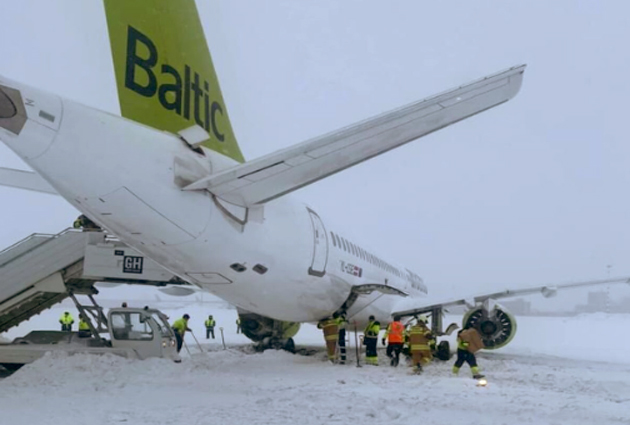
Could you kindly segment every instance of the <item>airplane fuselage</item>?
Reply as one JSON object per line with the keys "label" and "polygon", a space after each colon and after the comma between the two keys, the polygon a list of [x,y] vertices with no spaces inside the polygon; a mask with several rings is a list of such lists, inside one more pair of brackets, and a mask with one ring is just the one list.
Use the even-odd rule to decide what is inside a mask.
{"label": "airplane fuselage", "polygon": [[[222,171],[238,163],[205,147],[202,153],[194,151],[178,137],[24,86],[10,83],[20,91],[27,119],[18,135],[1,127],[2,139],[70,203],[129,245],[156,261],[175,274],[245,310],[283,321],[312,322],[326,317],[339,309],[349,297],[353,286],[369,283],[389,285],[413,296],[422,296],[427,292],[418,277],[405,269],[386,262],[371,252],[347,240],[318,215],[316,211],[287,195],[249,211],[214,198],[208,191],[182,191],[179,181],[189,179],[191,173]],[[372,313],[385,322],[401,297],[376,292],[359,298],[348,310],[348,315],[362,325]]]}

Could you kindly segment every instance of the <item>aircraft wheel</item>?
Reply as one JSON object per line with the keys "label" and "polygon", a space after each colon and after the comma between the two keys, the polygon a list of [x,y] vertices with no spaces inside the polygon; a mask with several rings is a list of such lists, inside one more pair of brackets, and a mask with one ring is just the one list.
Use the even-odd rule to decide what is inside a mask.
{"label": "aircraft wheel", "polygon": [[284,346],[284,350],[290,352],[290,353],[294,353],[296,352],[295,343],[293,339],[291,338],[289,338],[286,342]]}
{"label": "aircraft wheel", "polygon": [[450,351],[450,346],[449,341],[442,341],[438,344],[437,348],[435,357],[439,359],[440,360],[447,361],[449,360],[451,356]]}

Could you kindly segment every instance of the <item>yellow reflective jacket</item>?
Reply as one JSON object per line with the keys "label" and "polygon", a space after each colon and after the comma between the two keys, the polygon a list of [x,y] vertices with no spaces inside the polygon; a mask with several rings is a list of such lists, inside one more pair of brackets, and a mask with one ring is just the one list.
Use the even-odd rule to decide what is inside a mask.
{"label": "yellow reflective jacket", "polygon": [[348,324],[348,322],[345,318],[344,316],[341,316],[335,319],[339,329],[345,329],[346,324]]}
{"label": "yellow reflective jacket", "polygon": [[79,322],[79,331],[83,331],[90,330],[90,328],[87,322],[82,319],[80,319]]}
{"label": "yellow reflective jacket", "polygon": [[62,315],[59,320],[60,323],[66,325],[70,325],[74,323],[74,320],[71,314],[62,314]]}
{"label": "yellow reflective jacket", "polygon": [[378,338],[378,337],[380,330],[380,325],[376,324],[376,322],[374,321],[370,321],[366,327],[364,333],[364,338]]}
{"label": "yellow reflective jacket", "polygon": [[174,322],[172,326],[172,328],[178,332],[179,334],[183,336],[188,328],[188,321],[182,317]]}

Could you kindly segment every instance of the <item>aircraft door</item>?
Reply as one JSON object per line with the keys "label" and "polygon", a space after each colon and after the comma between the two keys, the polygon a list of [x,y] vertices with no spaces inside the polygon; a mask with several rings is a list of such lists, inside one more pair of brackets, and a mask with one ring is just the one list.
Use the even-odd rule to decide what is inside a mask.
{"label": "aircraft door", "polygon": [[307,208],[312,224],[314,235],[314,246],[312,263],[308,271],[309,274],[314,276],[321,277],[325,275],[325,269],[327,264],[328,254],[328,242],[326,230],[322,221],[318,214],[309,208]]}

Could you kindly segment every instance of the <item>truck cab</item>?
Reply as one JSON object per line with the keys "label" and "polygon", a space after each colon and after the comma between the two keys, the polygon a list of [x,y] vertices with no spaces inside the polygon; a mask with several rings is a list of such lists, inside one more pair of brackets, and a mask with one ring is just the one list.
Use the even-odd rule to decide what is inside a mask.
{"label": "truck cab", "polygon": [[[96,326],[92,326],[93,331],[68,332],[64,331],[33,331],[23,337],[17,338],[10,344],[0,344],[0,366],[8,370],[13,371],[44,356],[48,352],[55,352],[62,351],[71,354],[103,354],[107,353],[140,360],[154,357],[171,359],[177,362],[181,361],[176,349],[175,335],[168,323],[167,317],[157,309],[143,308],[112,308],[107,315],[107,320],[100,321]],[[109,334],[109,339],[102,337],[105,333]]]}
{"label": "truck cab", "polygon": [[133,350],[139,359],[145,359],[151,357],[157,357],[170,358],[174,360],[178,359],[174,332],[169,325],[167,318],[163,313],[155,309],[121,308],[115,308],[108,311],[108,328],[112,347]]}

